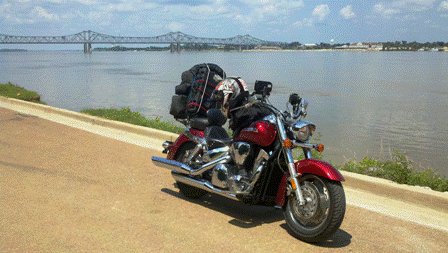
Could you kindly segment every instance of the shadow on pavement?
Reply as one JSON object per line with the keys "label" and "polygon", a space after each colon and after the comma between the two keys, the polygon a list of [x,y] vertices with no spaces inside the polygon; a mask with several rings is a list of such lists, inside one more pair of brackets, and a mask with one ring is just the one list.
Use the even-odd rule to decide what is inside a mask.
{"label": "shadow on pavement", "polygon": [[229,223],[242,228],[252,228],[258,226],[283,220],[284,218],[281,210],[275,209],[271,207],[248,205],[213,194],[209,194],[199,199],[191,199],[187,198],[178,192],[164,187],[161,191],[173,196],[207,208],[224,214],[233,218]]}
{"label": "shadow on pavement", "polygon": [[[267,224],[284,220],[283,214],[281,210],[271,207],[247,205],[241,202],[234,201],[214,194],[209,194],[199,199],[189,199],[178,192],[164,187],[161,191],[170,195],[176,197],[194,204],[200,205],[207,208],[227,215],[233,218],[229,223],[242,228],[252,228],[263,224]],[[332,248],[340,248],[350,245],[352,236],[344,230],[338,229],[334,235],[325,241],[314,245],[319,247]],[[294,235],[285,222],[281,225],[290,235],[294,237]]]}
{"label": "shadow on pavement", "polygon": [[[319,247],[330,248],[342,248],[348,246],[349,244],[350,246],[352,235],[341,229],[338,229],[335,233],[335,234],[325,241],[323,242],[312,244]],[[285,223],[280,226],[283,228],[292,236],[295,236],[291,230],[286,223]]]}

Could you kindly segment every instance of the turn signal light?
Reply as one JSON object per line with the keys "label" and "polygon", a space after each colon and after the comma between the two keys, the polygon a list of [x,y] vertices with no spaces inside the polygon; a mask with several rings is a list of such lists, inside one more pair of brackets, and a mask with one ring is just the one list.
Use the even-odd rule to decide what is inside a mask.
{"label": "turn signal light", "polygon": [[289,149],[293,148],[293,146],[294,146],[292,141],[288,138],[284,140],[283,143],[283,147]]}
{"label": "turn signal light", "polygon": [[297,189],[297,186],[294,179],[292,177],[290,180],[291,186],[294,191]]}
{"label": "turn signal light", "polygon": [[324,151],[324,144],[318,144],[315,149],[320,153]]}

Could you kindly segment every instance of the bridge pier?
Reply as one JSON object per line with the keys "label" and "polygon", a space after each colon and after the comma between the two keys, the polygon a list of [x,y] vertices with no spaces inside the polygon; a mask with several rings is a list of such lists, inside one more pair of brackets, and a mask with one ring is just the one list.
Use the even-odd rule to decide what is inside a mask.
{"label": "bridge pier", "polygon": [[171,43],[170,46],[170,51],[171,53],[176,52],[180,52],[180,44],[178,43]]}
{"label": "bridge pier", "polygon": [[84,53],[86,54],[90,54],[92,51],[92,47],[91,43],[84,43]]}

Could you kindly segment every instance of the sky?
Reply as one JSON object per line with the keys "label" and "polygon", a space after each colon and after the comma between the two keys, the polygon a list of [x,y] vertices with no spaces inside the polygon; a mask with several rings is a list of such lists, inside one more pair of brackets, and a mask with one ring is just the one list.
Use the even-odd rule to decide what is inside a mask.
{"label": "sky", "polygon": [[422,42],[431,41],[448,41],[448,0],[323,0],[319,1],[311,0],[199,0],[195,1],[177,0],[157,0],[151,1],[133,0],[0,0],[0,34],[23,35],[48,35],[55,36],[70,35],[86,30],[117,36],[155,36],[174,31],[180,31],[194,36],[222,38],[248,34],[261,39],[273,41],[313,43],[380,42],[401,40]]}

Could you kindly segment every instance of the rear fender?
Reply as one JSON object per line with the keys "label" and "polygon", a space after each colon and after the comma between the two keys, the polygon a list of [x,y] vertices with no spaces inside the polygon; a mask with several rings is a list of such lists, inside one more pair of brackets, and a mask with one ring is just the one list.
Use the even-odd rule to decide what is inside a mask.
{"label": "rear fender", "polygon": [[[173,144],[168,148],[169,152],[168,151],[167,159],[169,159],[174,160],[179,149],[182,145],[188,142],[192,142],[186,135],[182,133],[179,136]],[[204,133],[203,131],[190,128],[190,133],[194,135],[202,138],[204,137]]]}
{"label": "rear fender", "polygon": [[[299,161],[295,162],[295,167],[297,172],[301,175],[308,174],[312,174],[334,181],[338,181],[340,182],[345,180],[341,173],[329,163],[323,161],[312,159],[306,159]],[[289,172],[283,176],[281,181],[277,192],[276,201],[276,206],[284,206],[286,197],[287,177],[289,177]]]}

